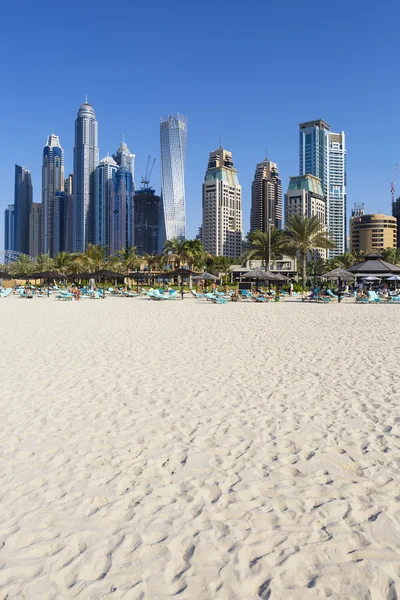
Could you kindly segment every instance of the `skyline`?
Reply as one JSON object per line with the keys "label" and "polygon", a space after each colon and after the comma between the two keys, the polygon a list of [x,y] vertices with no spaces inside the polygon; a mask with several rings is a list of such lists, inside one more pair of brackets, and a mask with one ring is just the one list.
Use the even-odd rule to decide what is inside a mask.
{"label": "skyline", "polygon": [[[186,183],[187,237],[194,237],[201,222],[201,188],[209,153],[218,146],[222,134],[222,145],[233,153],[242,186],[244,233],[249,230],[252,181],[256,164],[264,160],[267,147],[269,159],[277,164],[285,193],[291,176],[298,175],[298,127],[300,123],[320,118],[326,120],[334,131],[345,130],[348,156],[348,220],[353,203],[364,201],[366,212],[391,213],[390,187],[396,163],[400,163],[400,116],[397,109],[397,84],[393,79],[395,49],[394,36],[399,7],[386,8],[375,14],[365,4],[362,13],[354,3],[337,2],[335,13],[313,1],[302,7],[291,1],[276,9],[274,19],[283,26],[262,36],[264,18],[268,18],[268,8],[260,4],[256,22],[253,12],[235,2],[229,15],[220,6],[214,7],[216,18],[223,15],[227,26],[218,41],[223,44],[231,41],[231,31],[237,31],[241,43],[230,45],[230,57],[220,69],[210,68],[214,61],[214,45],[203,42],[213,30],[211,23],[204,23],[200,7],[192,6],[166,13],[157,11],[158,1],[151,7],[129,7],[123,23],[112,14],[103,15],[97,9],[93,51],[102,61],[93,61],[90,73],[78,47],[61,48],[57,56],[49,54],[45,66],[39,59],[47,46],[48,34],[59,15],[66,31],[73,26],[77,36],[85,32],[85,20],[96,5],[90,1],[83,6],[73,0],[65,13],[59,6],[50,14],[44,6],[32,6],[27,2],[9,7],[0,27],[1,38],[8,57],[1,68],[4,93],[0,101],[0,124],[3,144],[0,153],[0,211],[13,201],[13,173],[15,164],[21,164],[31,171],[34,189],[34,203],[41,199],[41,154],[48,135],[54,130],[65,152],[65,173],[71,172],[75,114],[87,95],[99,123],[100,159],[120,146],[122,134],[136,157],[136,185],[145,170],[148,154],[157,159],[151,182],[158,195],[160,188],[159,116],[179,112],[188,116],[189,130],[185,176]],[[148,33],[147,27],[137,27],[130,42],[132,61],[132,83],[127,85],[129,102],[116,99],[114,81],[126,70],[125,64],[116,62],[113,53],[107,54],[130,29],[130,19],[137,23],[149,20],[155,45],[144,46]],[[316,13],[330,26],[313,29],[315,45],[323,47],[323,52],[309,56],[309,46],[297,36]],[[273,94],[267,77],[260,77],[260,66],[272,63],[276,80]],[[64,71],[62,94],[56,93],[54,80],[47,75],[56,64],[57,72]],[[235,82],[235,94],[224,97],[223,89],[231,80]],[[26,77],[15,80],[15,73],[22,63]],[[181,33],[175,38],[169,33],[173,24]],[[21,22],[18,15],[22,7],[27,18]],[[330,31],[335,31],[336,44],[330,43]],[[3,227],[0,227],[0,247],[3,247]],[[17,27],[20,35],[17,41],[12,34]],[[106,71],[111,75],[108,83],[103,79]],[[138,50],[146,46],[146,54],[142,56]],[[79,8],[80,20],[73,18]],[[371,146],[375,148],[372,165]],[[163,69],[164,63],[174,67]]]}

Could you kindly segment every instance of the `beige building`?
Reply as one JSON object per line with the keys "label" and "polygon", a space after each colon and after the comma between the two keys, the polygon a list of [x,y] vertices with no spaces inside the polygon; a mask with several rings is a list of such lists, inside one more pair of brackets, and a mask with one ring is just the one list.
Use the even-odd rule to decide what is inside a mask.
{"label": "beige building", "polygon": [[350,246],[351,252],[368,252],[378,253],[387,248],[395,248],[397,243],[397,221],[395,217],[382,214],[368,214],[357,217],[353,217],[350,222]]}
{"label": "beige building", "polygon": [[219,147],[218,149],[210,153],[208,165],[203,186],[203,210],[202,239],[204,250],[218,256],[225,256],[233,258],[241,257],[242,251],[242,209],[241,188],[233,161],[231,152]]}
{"label": "beige building", "polygon": [[[320,179],[309,174],[290,178],[288,190],[285,196],[285,219],[286,223],[293,215],[300,215],[308,217],[317,216],[322,228],[326,231],[327,215],[327,205]],[[327,258],[327,250],[323,249],[315,249],[310,258]]]}

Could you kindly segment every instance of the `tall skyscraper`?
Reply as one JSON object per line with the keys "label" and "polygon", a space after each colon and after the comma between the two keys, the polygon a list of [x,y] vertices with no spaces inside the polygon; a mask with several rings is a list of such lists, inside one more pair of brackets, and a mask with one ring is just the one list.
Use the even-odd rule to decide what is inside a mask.
{"label": "tall skyscraper", "polygon": [[15,218],[14,204],[11,204],[6,207],[5,211],[4,222],[4,249],[6,250],[13,251],[15,248],[15,237],[14,239],[15,231],[15,227],[14,216]]}
{"label": "tall skyscraper", "polygon": [[64,183],[64,191],[72,196],[73,196],[73,174],[69,174],[67,178],[65,178]]}
{"label": "tall skyscraper", "polygon": [[43,152],[42,175],[42,217],[43,221],[42,226],[42,234],[43,238],[42,247],[43,253],[54,256],[54,235],[58,235],[54,230],[54,198],[57,192],[64,190],[64,152],[60,144],[58,136],[52,134],[48,136],[48,140]]}
{"label": "tall skyscraper", "polygon": [[346,191],[346,157],[345,136],[344,132],[338,133],[332,133],[328,124],[323,119],[300,124],[300,174],[303,175],[308,173],[318,177],[321,181],[323,191],[327,201],[327,226],[336,245],[335,249],[329,251],[329,256],[334,257],[344,253],[346,249],[346,206],[347,202]]}
{"label": "tall skyscraper", "polygon": [[43,232],[42,228],[43,224],[43,213],[42,215],[43,203],[35,203],[33,202],[31,207],[29,223],[29,254],[33,257],[37,256],[43,252],[43,248],[42,244],[43,240]]}
{"label": "tall skyscraper", "polygon": [[[323,189],[321,180],[313,175],[307,174],[297,177],[290,177],[290,180],[287,193],[285,196],[285,221],[289,220],[292,216],[297,215],[309,217],[317,216],[323,229],[326,230],[327,216],[327,201]],[[324,249],[313,249],[312,258],[326,258],[328,252]]]}
{"label": "tall skyscraper", "polygon": [[185,186],[184,171],[186,156],[187,126],[187,119],[182,115],[178,114],[174,116],[169,116],[160,120],[161,167],[161,184],[162,188],[159,237],[159,247],[161,251],[164,241],[176,238],[185,239],[186,231]]}
{"label": "tall skyscraper", "polygon": [[219,147],[218,149],[210,153],[208,165],[203,186],[203,223],[202,227],[203,245],[205,251],[216,255],[237,258],[241,256],[242,250],[242,213],[241,188],[233,161],[231,152]]}
{"label": "tall skyscraper", "polygon": [[134,163],[135,155],[131,153],[127,145],[123,139],[118,150],[113,156],[114,161],[116,162],[118,166],[123,166],[127,168],[131,172],[132,176],[132,180],[134,181]]}
{"label": "tall skyscraper", "polygon": [[126,166],[120,166],[113,175],[112,184],[110,215],[110,254],[114,255],[116,251],[126,248],[133,245],[133,196],[134,192],[132,175]]}
{"label": "tall skyscraper", "polygon": [[257,164],[252,187],[252,197],[250,231],[260,230],[264,232],[268,231],[269,223],[278,229],[282,229],[282,186],[277,165],[266,158],[263,162]]}
{"label": "tall skyscraper", "polygon": [[94,243],[94,173],[99,160],[98,137],[98,123],[96,119],[94,110],[87,101],[80,107],[75,124],[74,170],[73,215],[74,226],[73,239],[73,250],[83,252],[89,243]]}
{"label": "tall skyscraper", "polygon": [[65,191],[58,191],[54,198],[54,240],[53,245],[54,255],[60,252],[72,252],[73,234],[73,196]]}
{"label": "tall skyscraper", "polygon": [[154,189],[145,184],[142,188],[135,192],[134,199],[134,245],[136,246],[138,254],[148,253],[149,254],[157,254],[158,250],[158,236],[160,213],[160,197],[156,195]]}
{"label": "tall skyscraper", "polygon": [[96,168],[95,173],[95,181],[94,188],[95,192],[94,211],[94,243],[109,247],[110,241],[110,213],[112,189],[112,180],[118,168],[116,161],[109,156],[102,159]]}
{"label": "tall skyscraper", "polygon": [[397,247],[400,248],[400,197],[399,197],[393,202],[392,207],[392,216],[396,218],[397,222]]}
{"label": "tall skyscraper", "polygon": [[22,253],[29,254],[29,221],[32,203],[33,191],[30,171],[19,165],[15,165],[15,193],[14,208],[15,212],[14,217],[14,250]]}

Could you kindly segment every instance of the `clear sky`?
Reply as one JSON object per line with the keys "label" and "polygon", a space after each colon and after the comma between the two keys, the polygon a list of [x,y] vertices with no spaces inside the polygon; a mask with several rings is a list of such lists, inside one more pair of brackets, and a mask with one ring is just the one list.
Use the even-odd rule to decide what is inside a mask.
{"label": "clear sky", "polygon": [[379,4],[370,0],[337,0],[331,3],[320,0],[289,0],[273,3],[262,0],[220,2],[180,0],[155,0],[114,3],[102,0],[70,0],[66,2],[22,0],[3,4],[0,22],[1,77],[0,98],[0,249],[3,245],[3,208],[13,202],[14,164],[19,163],[32,171],[35,202],[41,202],[41,152],[53,127],[65,151],[65,173],[72,171],[74,126],[77,110],[87,94],[99,122],[100,158],[117,150],[123,133],[131,151],[136,154],[136,183],[140,182],[149,154],[157,159],[151,182],[160,192],[159,117],[179,111],[189,118],[186,173],[187,237],[194,237],[201,222],[201,188],[209,153],[221,144],[232,152],[242,188],[244,230],[248,232],[252,181],[255,165],[267,156],[278,164],[285,193],[289,176],[298,174],[298,123],[322,117],[336,131],[346,131],[348,170],[348,206],[364,201],[368,212],[390,212],[390,187],[396,163],[400,161],[400,98],[398,41],[400,2],[387,0]]}

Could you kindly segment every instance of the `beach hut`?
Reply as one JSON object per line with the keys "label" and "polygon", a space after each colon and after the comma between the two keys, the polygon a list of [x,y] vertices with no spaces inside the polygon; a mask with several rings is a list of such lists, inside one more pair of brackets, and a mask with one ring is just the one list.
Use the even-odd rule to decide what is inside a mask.
{"label": "beach hut", "polygon": [[348,268],[347,270],[358,277],[369,276],[384,277],[394,275],[400,275],[400,266],[394,265],[383,260],[383,258],[377,254],[373,253],[365,256],[364,260],[359,263]]}

